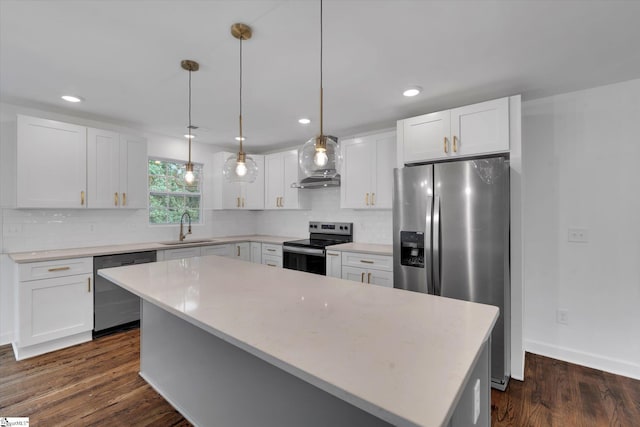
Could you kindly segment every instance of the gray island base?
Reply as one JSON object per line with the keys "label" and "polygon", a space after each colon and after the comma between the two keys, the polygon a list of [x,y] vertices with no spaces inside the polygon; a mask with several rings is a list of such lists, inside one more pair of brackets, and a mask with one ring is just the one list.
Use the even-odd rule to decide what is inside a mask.
{"label": "gray island base", "polygon": [[387,288],[369,287],[352,282],[289,270],[282,270],[221,257],[211,256],[100,270],[101,275],[142,297],[141,342],[141,376],[192,423],[201,426],[486,426],[490,425],[489,337],[499,311],[493,307]]}

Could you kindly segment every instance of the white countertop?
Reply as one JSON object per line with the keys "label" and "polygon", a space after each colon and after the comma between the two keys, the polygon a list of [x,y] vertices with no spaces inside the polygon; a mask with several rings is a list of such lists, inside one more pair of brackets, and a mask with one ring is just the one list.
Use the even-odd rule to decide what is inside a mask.
{"label": "white countertop", "polygon": [[391,256],[393,253],[393,245],[378,244],[360,243],[352,242],[354,243],[346,243],[330,246],[326,248],[331,250],[351,252],[355,252],[380,255],[387,255]]}
{"label": "white countertop", "polygon": [[400,290],[362,284],[345,280],[266,266],[223,257],[208,256],[100,270],[100,275],[189,322],[334,395],[396,425],[441,426],[449,419],[482,346],[490,334],[498,315],[495,307]]}
{"label": "white countertop", "polygon": [[[23,263],[64,259],[125,253],[154,250],[178,249],[179,248],[214,245],[220,244],[250,241],[264,243],[281,244],[285,241],[300,239],[300,237],[290,237],[259,235],[243,235],[243,236],[205,237],[199,237],[188,236],[183,244],[175,245],[167,245],[160,242],[154,242],[125,244],[75,248],[55,250],[34,251],[8,254],[15,263]],[[200,240],[206,239],[210,240],[206,242],[189,243],[190,240]]]}

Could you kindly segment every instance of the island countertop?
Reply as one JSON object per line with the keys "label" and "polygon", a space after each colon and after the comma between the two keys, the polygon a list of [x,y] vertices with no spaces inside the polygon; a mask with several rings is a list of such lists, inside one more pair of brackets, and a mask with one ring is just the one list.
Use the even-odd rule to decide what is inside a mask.
{"label": "island countertop", "polygon": [[499,313],[496,307],[389,288],[373,286],[291,270],[284,270],[222,257],[207,256],[99,270],[99,274],[155,305],[301,379],[395,425],[424,426],[442,426],[449,420],[483,345],[488,339]]}

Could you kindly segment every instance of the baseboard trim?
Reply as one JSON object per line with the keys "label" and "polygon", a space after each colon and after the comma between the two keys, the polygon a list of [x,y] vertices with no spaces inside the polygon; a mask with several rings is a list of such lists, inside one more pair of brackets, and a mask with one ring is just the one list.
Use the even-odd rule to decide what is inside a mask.
{"label": "baseboard trim", "polygon": [[640,380],[640,365],[617,359],[605,357],[596,354],[579,351],[568,348],[552,345],[546,343],[533,340],[525,340],[525,350],[532,353],[564,361],[607,372]]}

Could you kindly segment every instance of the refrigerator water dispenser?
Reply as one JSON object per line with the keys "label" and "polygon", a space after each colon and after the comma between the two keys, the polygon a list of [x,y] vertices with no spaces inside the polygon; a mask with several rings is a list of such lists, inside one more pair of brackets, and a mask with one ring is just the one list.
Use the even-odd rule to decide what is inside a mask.
{"label": "refrigerator water dispenser", "polygon": [[400,231],[401,251],[401,265],[424,268],[424,232],[420,232]]}

